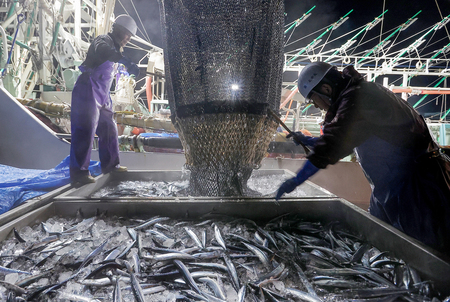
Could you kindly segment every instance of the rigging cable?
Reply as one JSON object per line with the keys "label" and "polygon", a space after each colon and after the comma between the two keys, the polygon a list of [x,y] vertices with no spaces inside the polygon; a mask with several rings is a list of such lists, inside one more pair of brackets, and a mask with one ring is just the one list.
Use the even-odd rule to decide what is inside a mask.
{"label": "rigging cable", "polygon": [[137,14],[139,21],[140,22],[145,34],[146,38],[147,38],[149,43],[151,43],[150,37],[149,36],[142,21],[138,12],[134,4],[133,0],[130,0],[131,4],[132,4],[136,14]]}
{"label": "rigging cable", "polygon": [[[384,16],[381,20],[380,33],[380,44],[382,40],[383,25],[384,23]],[[383,0],[383,10],[382,10],[384,13],[385,9],[385,0]]]}
{"label": "rigging cable", "polygon": [[353,49],[352,47],[352,50],[350,54],[350,56],[353,55],[353,54],[356,50],[361,44],[361,43],[364,39],[367,33],[367,30],[366,30],[361,38],[361,40],[360,38],[356,46],[355,45]]}
{"label": "rigging cable", "polygon": [[[285,45],[285,47],[289,46],[308,37],[317,33],[324,30],[325,29],[329,27],[330,26],[326,26],[322,28],[317,30],[314,32],[304,36],[303,37],[296,40],[290,43]],[[301,48],[299,48],[295,50],[292,51],[297,51],[303,48],[302,46]]]}
{"label": "rigging cable", "polygon": [[[438,9],[441,19],[443,19],[443,15],[442,14],[439,6],[437,0],[435,0],[436,5]],[[447,29],[446,24],[444,27],[447,33],[447,35],[449,38],[450,40],[450,35]]]}
{"label": "rigging cable", "polygon": [[[364,25],[345,34],[333,39],[333,40],[327,42],[327,43],[331,43],[348,35],[350,35],[354,32],[358,31],[364,27],[366,25]],[[303,39],[320,31],[322,30],[320,29],[315,32],[301,38],[297,40],[285,45],[285,47],[290,45]],[[292,52],[297,52],[305,47],[301,47],[294,50],[285,53],[288,54]],[[331,24],[330,25],[323,28],[322,29],[328,28]],[[318,46],[314,48],[322,47],[323,46]],[[330,52],[333,50],[330,50],[326,52]]]}
{"label": "rigging cable", "polygon": [[[130,15],[130,14],[126,8],[124,6],[120,0],[119,0],[119,4],[123,7],[122,8],[126,14]],[[137,28],[140,33],[144,36],[147,36],[147,37],[149,40],[150,42],[150,40],[147,35],[146,35],[147,33],[145,32],[145,35],[142,30],[139,27]],[[138,17],[140,21],[139,13],[138,16]],[[145,27],[144,30],[145,31]],[[142,22],[141,23],[142,25]]]}

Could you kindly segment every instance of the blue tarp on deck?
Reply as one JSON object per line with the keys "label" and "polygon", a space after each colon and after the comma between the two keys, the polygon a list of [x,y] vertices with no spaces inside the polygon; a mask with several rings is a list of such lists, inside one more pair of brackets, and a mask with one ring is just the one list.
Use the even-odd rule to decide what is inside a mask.
{"label": "blue tarp on deck", "polygon": [[[51,191],[52,190],[70,183],[70,177],[69,168],[70,156],[67,156],[63,161],[54,168],[49,170],[23,169],[2,165],[0,165],[0,214],[5,212],[27,200],[42,195]],[[101,174],[100,162],[96,161],[91,161],[89,169],[92,176],[97,176]]]}

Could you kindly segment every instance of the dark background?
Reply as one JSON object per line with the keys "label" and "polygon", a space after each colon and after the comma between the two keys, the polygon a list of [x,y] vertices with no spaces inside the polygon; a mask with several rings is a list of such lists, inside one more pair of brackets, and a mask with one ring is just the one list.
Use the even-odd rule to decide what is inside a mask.
{"label": "dark background", "polygon": [[[307,45],[341,17],[353,9],[347,21],[334,31],[323,36],[321,46],[327,40],[329,41],[323,49],[317,47],[316,52],[320,50],[324,51],[339,47],[355,34],[364,26],[387,9],[388,11],[384,16],[384,20],[371,30],[359,36],[357,41],[361,40],[361,44],[349,54],[360,55],[365,50],[371,49],[400,25],[421,10],[417,21],[408,28],[391,38],[397,44],[391,48],[390,52],[407,47],[427,31],[444,17],[450,14],[450,0],[414,0],[410,1],[400,0],[378,0],[368,1],[358,0],[336,1],[325,0],[320,1],[308,0],[285,0],[285,25],[299,18],[316,4],[311,16],[294,30],[291,36],[290,31],[285,38],[289,40],[284,51],[294,51]],[[116,15],[127,13],[135,19],[138,25],[138,35],[156,46],[163,48],[161,33],[159,0],[122,0],[116,2],[115,11]],[[450,22],[447,26],[428,35],[424,44],[420,48],[419,55],[428,58],[450,42]],[[447,110],[446,97],[429,95],[416,109],[426,117],[439,119],[439,112]],[[410,86],[433,86],[439,78],[421,76],[412,79]],[[146,52],[128,48],[125,52],[138,62]],[[402,82],[400,77],[389,76],[389,84],[400,85]],[[422,96],[409,96],[408,103],[415,104]],[[450,59],[450,52],[439,57]],[[441,61],[442,68],[447,68]]]}

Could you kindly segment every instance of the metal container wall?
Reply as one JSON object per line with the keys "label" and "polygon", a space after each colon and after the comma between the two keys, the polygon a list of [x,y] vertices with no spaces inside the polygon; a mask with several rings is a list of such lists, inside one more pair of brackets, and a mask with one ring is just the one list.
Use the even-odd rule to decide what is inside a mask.
{"label": "metal container wall", "polygon": [[[113,198],[91,198],[92,194],[100,188],[118,180],[169,180],[180,179],[182,173],[178,171],[164,171],[163,173],[131,172],[120,175],[110,175],[98,177],[97,183],[70,190],[53,198],[52,202],[39,208],[33,210],[15,219],[4,224],[0,228],[0,239],[2,240],[11,233],[13,227],[20,228],[24,226],[36,224],[53,216],[74,217],[79,209],[88,217],[105,212],[109,216],[132,217],[148,217],[159,215],[182,219],[196,219],[208,214],[221,214],[251,219],[262,223],[286,213],[296,213],[300,215],[307,221],[319,221],[323,223],[338,221],[356,233],[361,235],[370,243],[382,251],[390,251],[393,256],[402,259],[420,272],[422,278],[435,281],[435,287],[445,295],[450,295],[450,259],[427,247],[350,203],[333,195],[312,183],[304,183],[309,196],[298,198],[285,198],[276,204],[273,198],[227,198],[197,197],[143,198],[135,197]],[[278,169],[274,173],[280,173]]]}

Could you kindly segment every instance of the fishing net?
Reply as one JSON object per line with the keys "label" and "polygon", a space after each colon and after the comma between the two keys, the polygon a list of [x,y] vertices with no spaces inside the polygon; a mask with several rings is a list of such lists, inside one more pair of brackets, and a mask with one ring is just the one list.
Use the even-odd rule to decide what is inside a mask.
{"label": "fishing net", "polygon": [[281,92],[283,57],[283,26],[284,3],[279,0],[226,1],[220,0],[161,0],[161,7],[165,48],[166,79],[168,83],[168,96],[173,122],[178,131],[184,148],[186,159],[186,168],[191,170],[189,194],[196,196],[226,196],[245,195],[250,193],[246,183],[253,169],[258,167],[266,151],[278,123],[267,114],[269,109],[277,111]]}

